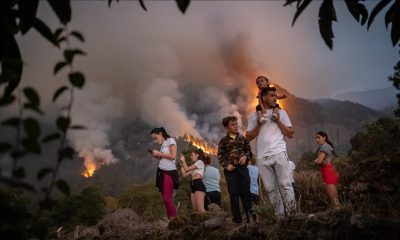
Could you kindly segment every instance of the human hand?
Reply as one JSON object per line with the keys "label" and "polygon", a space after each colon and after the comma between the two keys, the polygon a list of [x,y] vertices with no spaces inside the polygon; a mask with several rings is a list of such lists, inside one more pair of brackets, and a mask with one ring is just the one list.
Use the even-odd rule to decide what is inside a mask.
{"label": "human hand", "polygon": [[273,113],[271,117],[271,120],[277,122],[278,122],[279,118],[279,113]]}
{"label": "human hand", "polygon": [[229,172],[234,170],[235,168],[233,165],[229,164],[226,168],[227,172],[228,170]]}
{"label": "human hand", "polygon": [[239,162],[240,165],[244,165],[246,163],[247,157],[244,155],[240,157]]}
{"label": "human hand", "polygon": [[152,150],[152,155],[157,158],[161,158],[162,153],[160,151],[156,150]]}
{"label": "human hand", "polygon": [[181,152],[180,157],[179,159],[181,163],[185,162],[185,158],[183,154]]}

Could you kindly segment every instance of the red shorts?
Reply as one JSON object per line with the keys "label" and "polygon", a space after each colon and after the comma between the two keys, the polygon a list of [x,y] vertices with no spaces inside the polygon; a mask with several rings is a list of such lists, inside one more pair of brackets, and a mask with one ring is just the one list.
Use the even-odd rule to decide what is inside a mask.
{"label": "red shorts", "polygon": [[332,184],[337,185],[339,180],[339,178],[338,174],[334,168],[331,163],[327,163],[327,164],[321,167],[320,170],[321,173],[324,181],[327,184]]}

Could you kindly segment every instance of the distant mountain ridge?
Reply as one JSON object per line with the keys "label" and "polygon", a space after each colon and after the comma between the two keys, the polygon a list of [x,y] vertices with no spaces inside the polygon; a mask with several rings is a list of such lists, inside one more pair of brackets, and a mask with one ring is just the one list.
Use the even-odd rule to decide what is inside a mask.
{"label": "distant mountain ridge", "polygon": [[295,160],[297,158],[306,151],[315,151],[318,147],[315,141],[315,133],[320,130],[327,132],[331,140],[335,145],[338,152],[344,154],[350,149],[350,139],[359,131],[365,123],[371,122],[383,117],[388,117],[388,115],[370,108],[361,104],[349,101],[342,101],[331,99],[321,99],[313,101],[297,97],[290,93],[284,88],[277,86],[278,93],[288,95],[288,98],[283,100],[283,107],[287,112],[293,125],[295,132],[294,139],[287,139],[288,151]]}
{"label": "distant mountain ridge", "polygon": [[385,88],[378,89],[374,89],[363,91],[356,91],[348,92],[337,94],[333,97],[333,99],[345,101],[345,100],[359,103],[366,106],[379,111],[390,108],[397,104],[396,95],[398,92],[394,87],[390,86]]}

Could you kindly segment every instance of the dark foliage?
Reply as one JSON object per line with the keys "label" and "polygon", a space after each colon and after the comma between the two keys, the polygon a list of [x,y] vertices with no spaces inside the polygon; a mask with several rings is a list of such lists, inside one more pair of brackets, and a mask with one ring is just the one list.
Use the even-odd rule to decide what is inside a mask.
{"label": "dark foliage", "polygon": [[93,187],[88,188],[84,189],[78,194],[74,194],[63,199],[59,201],[51,214],[52,223],[54,227],[61,227],[59,226],[71,227],[77,225],[85,225],[90,226],[95,224],[105,215],[106,211],[106,204],[101,192],[97,189]]}

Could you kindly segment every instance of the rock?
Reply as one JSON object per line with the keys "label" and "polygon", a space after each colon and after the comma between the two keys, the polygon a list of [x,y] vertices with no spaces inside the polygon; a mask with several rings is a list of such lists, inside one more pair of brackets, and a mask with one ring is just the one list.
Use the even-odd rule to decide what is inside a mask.
{"label": "rock", "polygon": [[205,221],[204,222],[204,227],[207,229],[216,229],[221,227],[225,222],[225,220],[228,215],[228,213],[224,212],[218,212],[215,216]]}
{"label": "rock", "polygon": [[181,215],[182,216],[178,216],[170,220],[169,225],[168,223],[168,228],[171,230],[178,230],[190,224],[191,224],[191,220],[187,216]]}
{"label": "rock", "polygon": [[98,228],[101,234],[105,232],[114,231],[118,231],[122,229],[125,229],[130,228],[134,226],[140,222],[140,217],[132,210],[128,208],[124,208],[126,209],[119,209],[113,213],[106,215],[98,224]]}
{"label": "rock", "polygon": [[92,239],[100,236],[98,228],[94,226],[89,227],[83,226],[79,226],[79,225],[75,227],[74,234],[74,239]]}

